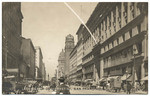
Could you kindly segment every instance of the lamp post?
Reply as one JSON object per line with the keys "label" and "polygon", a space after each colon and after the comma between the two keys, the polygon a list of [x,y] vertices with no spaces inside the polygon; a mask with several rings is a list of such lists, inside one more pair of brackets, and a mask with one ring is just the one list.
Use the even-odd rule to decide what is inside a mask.
{"label": "lamp post", "polygon": [[132,72],[133,76],[132,81],[133,79],[132,83],[132,87],[134,88],[135,82],[135,55],[136,49],[134,47],[133,52],[133,57],[134,55],[133,62],[133,71]]}
{"label": "lamp post", "polygon": [[128,71],[126,69],[126,92],[128,95],[127,88],[127,79]]}

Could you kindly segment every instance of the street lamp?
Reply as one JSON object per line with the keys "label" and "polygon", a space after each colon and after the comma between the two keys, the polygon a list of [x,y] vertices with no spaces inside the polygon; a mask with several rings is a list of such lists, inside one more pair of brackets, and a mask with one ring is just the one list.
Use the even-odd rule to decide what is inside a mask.
{"label": "street lamp", "polygon": [[126,69],[126,91],[128,95],[127,88],[127,79],[128,71]]}
{"label": "street lamp", "polygon": [[134,88],[135,82],[135,57],[136,53],[135,55],[136,49],[134,47],[133,52],[133,57],[134,55],[133,62],[133,68],[132,75],[133,73],[133,78],[132,81],[133,79],[132,85],[133,83],[132,87]]}

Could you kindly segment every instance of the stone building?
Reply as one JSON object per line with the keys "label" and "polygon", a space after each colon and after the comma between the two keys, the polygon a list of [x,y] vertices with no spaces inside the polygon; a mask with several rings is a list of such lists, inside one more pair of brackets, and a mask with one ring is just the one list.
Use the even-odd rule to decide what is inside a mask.
{"label": "stone building", "polygon": [[135,79],[139,80],[146,76],[147,76],[148,72],[148,62],[147,64],[148,58],[148,54],[147,56],[148,50],[148,38],[147,40],[148,34],[148,5],[147,3],[129,2],[119,2],[121,3],[114,2],[108,3],[104,3],[100,2],[96,7],[86,24],[88,26],[92,33],[98,43],[95,43],[93,39],[87,31],[86,28],[83,34],[83,46],[84,51],[83,62],[84,78],[90,78],[94,79],[106,77],[117,76],[122,76],[129,73],[131,78],[135,76],[136,77]]}
{"label": "stone building", "polygon": [[65,60],[64,73],[66,77],[69,75],[69,56],[71,51],[73,50],[74,46],[74,37],[70,34],[66,36],[65,47]]}
{"label": "stone building", "polygon": [[41,72],[42,76],[42,81],[44,82],[46,79],[46,73],[45,64],[46,63],[42,62],[42,66],[41,70],[42,68]]}
{"label": "stone building", "polygon": [[19,68],[21,64],[21,56],[20,52],[21,44],[22,28],[22,22],[23,16],[21,10],[21,3],[19,2],[3,2],[2,5],[2,70],[8,71],[10,75],[11,74],[15,75],[17,80],[18,80],[20,76],[20,72]]}
{"label": "stone building", "polygon": [[77,67],[76,78],[79,82],[80,81],[83,79],[82,64],[83,52],[83,37],[82,33],[84,28],[85,27],[81,24],[76,34],[77,36]]}
{"label": "stone building", "polygon": [[35,61],[36,75],[36,79],[42,79],[42,75],[43,61],[43,56],[42,51],[40,47],[41,46],[35,46],[36,53],[35,54]]}
{"label": "stone building", "polygon": [[75,46],[71,52],[69,56],[69,76],[68,76],[71,81],[74,82],[76,81],[76,77],[77,67],[77,46]]}
{"label": "stone building", "polygon": [[65,53],[63,49],[62,48],[62,52],[59,54],[58,63],[58,78],[61,78],[59,77],[64,76],[64,72],[65,60]]}
{"label": "stone building", "polygon": [[35,51],[34,46],[31,40],[31,39],[22,38],[22,42],[21,49],[22,58],[26,65],[25,70],[26,68],[26,76],[24,77],[28,78],[35,79]]}

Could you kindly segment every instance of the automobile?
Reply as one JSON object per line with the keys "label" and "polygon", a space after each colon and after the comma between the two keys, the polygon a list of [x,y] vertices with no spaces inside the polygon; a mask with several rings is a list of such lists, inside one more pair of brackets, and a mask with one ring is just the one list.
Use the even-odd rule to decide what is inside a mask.
{"label": "automobile", "polygon": [[42,84],[44,89],[47,90],[50,88],[50,81],[44,81],[43,84]]}

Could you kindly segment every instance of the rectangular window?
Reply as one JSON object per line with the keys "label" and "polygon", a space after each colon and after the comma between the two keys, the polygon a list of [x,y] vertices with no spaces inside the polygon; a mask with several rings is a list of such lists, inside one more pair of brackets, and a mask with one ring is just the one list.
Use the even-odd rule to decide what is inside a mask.
{"label": "rectangular window", "polygon": [[140,23],[137,27],[138,29],[138,33],[142,32],[141,31],[141,25]]}
{"label": "rectangular window", "polygon": [[122,37],[123,39],[123,43],[125,40],[125,34],[123,34]]}
{"label": "rectangular window", "polygon": [[131,39],[132,36],[132,28],[129,32],[130,36]]}
{"label": "rectangular window", "polygon": [[117,45],[119,45],[119,38],[117,38]]}
{"label": "rectangular window", "polygon": [[141,42],[137,44],[138,53],[141,54],[142,52],[142,42]]}
{"label": "rectangular window", "polygon": [[112,40],[112,49],[114,46],[114,42]]}

